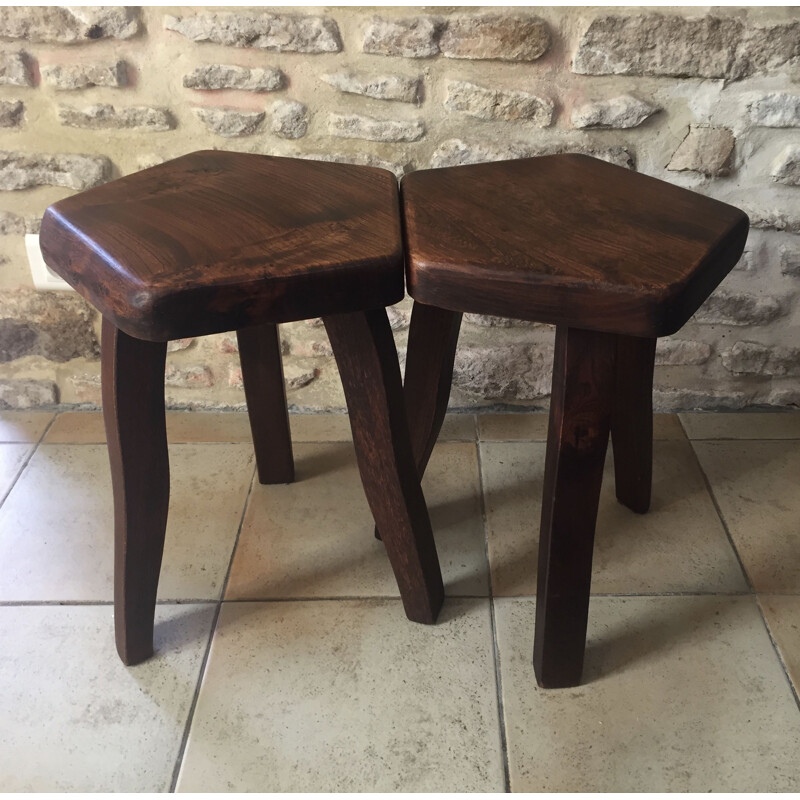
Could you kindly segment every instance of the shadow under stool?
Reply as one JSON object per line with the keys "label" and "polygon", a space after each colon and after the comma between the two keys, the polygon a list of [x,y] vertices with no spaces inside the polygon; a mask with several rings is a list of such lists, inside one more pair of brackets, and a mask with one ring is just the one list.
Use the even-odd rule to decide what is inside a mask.
{"label": "shadow under stool", "polygon": [[552,156],[413,172],[402,179],[401,190],[406,239],[408,292],[415,300],[410,327],[404,387],[414,454],[422,476],[447,408],[462,311],[555,324],[555,349],[540,536],[534,651],[535,676],[542,687],[570,687],[580,683],[586,638],[594,536],[603,470],[609,435],[613,438],[617,500],[640,514],[649,509],[652,471],[652,392],[656,338],[677,332],[740,259],[748,233],[749,218],[736,207],[584,155]]}
{"label": "shadow under stool", "polygon": [[115,516],[115,620],[117,649],[124,664],[136,664],[152,655],[154,615],[169,501],[169,470],[165,419],[164,376],[167,341],[236,330],[260,483],[290,483],[294,474],[277,323],[323,317],[342,379],[362,482],[375,522],[379,525],[409,620],[434,623],[443,601],[443,584],[428,515],[410,442],[397,355],[385,308],[404,297],[404,274],[397,183],[393,174],[382,169],[219,151],[203,150],[59,201],[46,210],[39,238],[45,262],[102,314],[102,393],[113,485]]}

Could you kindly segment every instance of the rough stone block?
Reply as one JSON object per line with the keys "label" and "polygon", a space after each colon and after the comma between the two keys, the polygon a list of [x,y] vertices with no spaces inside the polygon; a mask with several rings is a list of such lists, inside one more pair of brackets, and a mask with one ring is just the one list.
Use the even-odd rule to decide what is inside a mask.
{"label": "rough stone block", "polygon": [[479,327],[500,328],[534,327],[542,324],[536,322],[496,316],[468,313],[464,313],[463,318],[464,322],[475,325]]}
{"label": "rough stone block", "polygon": [[107,157],[72,154],[32,154],[9,151],[0,151],[0,190],[17,190],[43,185],[51,185],[80,190],[99,185],[109,180],[111,172],[111,163]]}
{"label": "rough stone block", "polygon": [[774,163],[771,171],[771,175],[775,181],[789,185],[796,186],[800,186],[800,145],[788,145],[779,155]]}
{"label": "rough stone block", "polygon": [[748,374],[781,377],[795,377],[800,376],[800,349],[791,347],[769,346],[753,342],[738,341],[729,349],[721,354],[721,359],[724,367],[733,373],[739,375]]}
{"label": "rough stone block", "polygon": [[64,362],[74,358],[95,358],[99,356],[99,346],[94,332],[93,321],[95,313],[87,303],[77,295],[57,292],[37,292],[29,290],[6,291],[0,298],[0,362],[6,362],[26,356],[37,355],[56,362]]}
{"label": "rough stone block", "polygon": [[214,385],[214,377],[210,367],[203,365],[198,365],[178,366],[174,364],[167,364],[165,371],[165,386],[173,388],[207,388]]}
{"label": "rough stone block", "polygon": [[139,7],[87,7],[27,6],[0,7],[0,38],[26,40],[39,43],[72,44],[89,42],[101,39],[128,39],[140,32]]}
{"label": "rough stone block", "polygon": [[26,231],[25,219],[21,216],[9,211],[0,211],[0,235],[24,234]]}
{"label": "rough stone block", "polygon": [[625,94],[603,101],[595,101],[587,103],[573,109],[571,116],[572,123],[575,128],[599,128],[626,129],[636,127],[661,109],[657,106],[641,100],[629,94]]}
{"label": "rough stone block", "polygon": [[793,233],[800,233],[800,214],[794,214],[775,209],[761,209],[743,208],[750,218],[750,223],[751,227],[759,229],[771,229]]}
{"label": "rough stone block", "polygon": [[167,345],[167,352],[169,353],[182,351],[191,347],[196,341],[193,337],[188,337],[169,341]]}
{"label": "rough stone block", "polygon": [[440,51],[445,57],[463,59],[480,59],[525,62],[533,61],[541,57],[549,48],[550,36],[546,23],[538,17],[508,14],[457,17],[449,20],[439,42]]}
{"label": "rough stone block", "polygon": [[626,148],[619,146],[603,147],[597,148],[583,143],[573,144],[567,143],[545,146],[519,142],[511,142],[503,145],[476,143],[469,143],[459,139],[450,139],[443,142],[433,153],[430,164],[433,167],[448,167],[475,163],[550,155],[558,153],[578,153],[592,156],[631,169],[634,165],[633,156]]}
{"label": "rough stone block", "polygon": [[354,138],[374,141],[393,142],[412,142],[417,141],[425,135],[425,126],[423,122],[416,120],[409,121],[380,119],[358,114],[349,114],[333,113],[329,115],[328,130],[331,135],[343,138]]}
{"label": "rough stone block", "polygon": [[128,82],[127,64],[122,59],[114,62],[70,65],[49,65],[41,67],[41,74],[44,83],[59,90],[78,90],[98,86],[118,88],[126,86]]}
{"label": "rough stone block", "polygon": [[0,100],[0,127],[6,128],[13,127],[19,127],[23,120],[24,112],[24,105],[22,101],[10,101]]}
{"label": "rough stone block", "polygon": [[284,368],[284,379],[287,390],[292,391],[305,387],[314,381],[320,375],[320,370],[315,368],[307,369],[299,365],[289,364]]}
{"label": "rough stone block", "polygon": [[298,157],[326,162],[350,164],[374,167],[391,171],[399,178],[412,170],[412,164],[408,162],[398,163],[386,161],[368,153],[360,152],[358,153],[323,153],[303,154]]}
{"label": "rough stone block", "polygon": [[271,131],[282,138],[291,139],[299,139],[306,135],[308,128],[308,110],[306,105],[300,102],[287,100],[274,103],[271,109]]}
{"label": "rough stone block", "polygon": [[455,361],[453,381],[455,387],[464,393],[484,399],[499,400],[533,400],[549,395],[551,387],[552,348],[536,345],[514,344],[495,347],[463,347],[458,349]]}
{"label": "rough stone block", "polygon": [[791,127],[800,127],[800,95],[791,95],[787,93],[769,93],[748,104],[748,109],[752,122],[758,126],[782,128]]}
{"label": "rough stone block", "polygon": [[12,52],[8,53],[0,53],[0,85],[8,85],[22,87],[29,87],[33,86],[33,79],[26,55],[22,52]]}
{"label": "rough stone block", "polygon": [[688,133],[673,155],[666,169],[674,171],[693,171],[700,172],[708,176],[723,176],[729,174],[735,141],[732,131],[722,127],[711,127],[691,126]]}
{"label": "rough stone block", "polygon": [[100,130],[107,129],[125,129],[152,132],[161,132],[174,129],[177,123],[168,109],[155,107],[137,106],[118,109],[109,104],[96,104],[81,109],[63,105],[58,107],[58,115],[62,124],[72,127]]}
{"label": "rough stone block", "polygon": [[657,342],[655,360],[656,365],[663,366],[688,365],[698,365],[706,363],[711,355],[711,346],[703,342],[665,338],[660,338]]}
{"label": "rough stone block", "polygon": [[738,79],[757,73],[775,69],[796,59],[800,53],[800,23],[794,22],[768,27],[749,26],[740,19],[708,16],[688,19],[682,17],[657,14],[603,16],[593,20],[581,38],[573,61],[573,71],[580,74],[599,75],[613,74]]}
{"label": "rough stone block", "polygon": [[780,249],[780,265],[782,274],[794,277],[800,277],[800,244],[796,247],[789,247],[785,246]]}
{"label": "rough stone block", "polygon": [[280,52],[325,53],[342,51],[342,44],[338,26],[334,20],[326,17],[309,15],[263,13],[259,14],[224,13],[203,13],[182,17],[166,16],[163,23],[166,29],[175,31],[196,42],[209,42],[231,46],[254,48]]}
{"label": "rough stone block", "polygon": [[752,397],[742,392],[728,391],[720,387],[708,389],[696,389],[661,387],[656,386],[653,391],[653,406],[655,412],[663,413],[670,412],[674,413],[701,410],[735,410],[745,408]]}
{"label": "rough stone block", "polygon": [[255,112],[243,111],[221,108],[213,108],[202,107],[194,109],[197,116],[211,132],[226,138],[231,138],[252,135],[258,130],[260,124],[265,118],[265,112]]}
{"label": "rough stone block", "polygon": [[362,43],[362,50],[366,53],[388,56],[399,56],[409,58],[426,58],[439,54],[439,39],[443,23],[430,17],[420,16],[403,19],[389,19],[376,16],[372,18],[365,31]]}
{"label": "rough stone block", "polygon": [[447,95],[443,104],[447,110],[461,112],[479,119],[512,121],[521,120],[529,121],[538,127],[546,127],[552,124],[554,115],[554,102],[548,98],[540,97],[523,91],[491,89],[468,82],[450,79],[447,83]]}
{"label": "rough stone block", "polygon": [[221,64],[211,64],[197,67],[190,73],[183,77],[183,87],[201,90],[212,90],[231,89],[258,92],[272,92],[284,88],[287,78],[279,68],[247,68],[233,65]]}
{"label": "rough stone block", "polygon": [[779,298],[768,296],[760,296],[722,291],[718,291],[711,295],[693,317],[695,322],[706,324],[718,324],[735,326],[756,325],[766,324],[786,314],[787,310],[784,302]]}
{"label": "rough stone block", "polygon": [[53,381],[26,379],[0,379],[0,408],[11,409],[25,409],[57,405],[59,399],[59,394],[57,386]]}
{"label": "rough stone block", "polygon": [[350,72],[339,72],[321,75],[321,79],[341,92],[355,94],[382,100],[412,103],[417,103],[421,100],[422,82],[422,77],[408,77],[400,75],[367,75]]}

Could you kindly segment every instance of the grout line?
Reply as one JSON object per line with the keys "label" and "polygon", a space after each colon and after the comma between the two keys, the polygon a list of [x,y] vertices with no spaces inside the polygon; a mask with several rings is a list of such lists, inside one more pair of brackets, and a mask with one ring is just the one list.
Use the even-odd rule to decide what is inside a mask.
{"label": "grout line", "polygon": [[505,722],[505,713],[502,692],[502,679],[500,667],[500,657],[498,643],[490,558],[488,542],[488,534],[483,479],[483,471],[480,442],[476,441],[475,445],[477,458],[478,472],[480,510],[484,533],[484,544],[487,568],[487,575],[489,591],[490,626],[493,649],[493,657],[498,707],[498,718],[504,777],[504,793],[511,793],[510,772],[507,737]]}
{"label": "grout line", "polygon": [[6,444],[33,444],[30,452],[20,465],[10,484],[8,489],[0,498],[0,505],[1,507],[15,486],[23,472],[26,468],[37,451],[44,438],[54,423],[57,416],[55,413],[45,428],[39,438],[35,442],[3,443]]}
{"label": "grout line", "polygon": [[790,676],[788,668],[775,638],[774,637],[761,604],[760,596],[756,595],[755,597],[758,610],[763,622],[776,655],[793,696],[799,711],[800,709],[800,698],[797,690]]}
{"label": "grout line", "polygon": [[715,494],[710,481],[695,450],[693,440],[689,440],[692,454],[703,479],[706,490],[712,501],[714,507],[730,545],[734,553],[750,593],[755,594],[753,585],[731,533]]}
{"label": "grout line", "polygon": [[253,473],[249,489],[244,502],[236,535],[227,570],[216,606],[203,659],[201,663],[195,690],[187,717],[181,742],[177,755],[169,790],[170,794],[175,792],[193,720],[209,659],[213,640],[216,634],[217,626],[235,555],[238,545],[246,513],[257,477],[257,468],[254,463]]}

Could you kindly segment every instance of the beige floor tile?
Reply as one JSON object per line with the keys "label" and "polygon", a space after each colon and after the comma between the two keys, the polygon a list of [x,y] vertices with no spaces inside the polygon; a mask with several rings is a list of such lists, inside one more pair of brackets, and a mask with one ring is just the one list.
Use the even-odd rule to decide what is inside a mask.
{"label": "beige floor tile", "polygon": [[0,503],[12,486],[22,465],[33,449],[33,445],[27,444],[8,444],[2,443],[0,446]]}
{"label": "beige floor tile", "polygon": [[779,648],[782,658],[796,691],[800,692],[800,596],[760,595],[759,601],[772,635]]}
{"label": "beige floor tile", "polygon": [[488,600],[449,600],[437,626],[424,626],[408,623],[397,600],[366,600],[223,604],[179,777],[177,791],[454,791],[503,791],[503,776]]}
{"label": "beige floor tile", "polygon": [[0,443],[14,443],[37,442],[54,416],[53,412],[3,411],[0,414]]}
{"label": "beige floor tile", "polygon": [[[546,411],[541,413],[482,415],[478,415],[479,437],[481,441],[546,441],[549,415]],[[686,439],[685,434],[677,414],[655,414],[653,435],[655,440],[670,439]]]}
{"label": "beige floor tile", "polygon": [[681,413],[680,418],[690,439],[800,439],[800,412],[773,413],[769,412],[727,413],[699,413]]}
{"label": "beige floor tile", "polygon": [[122,666],[114,647],[112,606],[47,607],[0,607],[0,639],[3,643],[0,677],[0,786],[8,792],[120,792],[168,791],[215,612],[213,605],[159,606],[156,615],[156,657],[131,669]]}
{"label": "beige floor tile", "polygon": [[741,441],[737,442],[695,442],[694,446],[703,469],[707,476],[732,538],[755,590],[760,593],[800,594],[800,441]]}
{"label": "beige floor tile", "polygon": [[[354,451],[350,443],[298,444],[295,448],[297,481],[290,485],[254,486],[236,552],[226,595],[228,599],[261,599],[278,597],[397,596],[397,587],[382,543],[374,539],[372,519],[359,477]],[[479,482],[475,445],[470,443],[441,443],[435,448],[423,482],[448,595],[482,595],[488,593],[488,573],[479,498]]]}
{"label": "beige floor tile", "polygon": [[536,686],[531,661],[535,601],[502,599],[496,604],[496,622],[512,791],[550,792],[735,791],[794,791],[800,781],[800,714],[752,597],[593,598],[591,606],[584,684],[574,689],[542,690]]}
{"label": "beige floor tile", "polygon": [[[41,445],[0,509],[0,601],[89,601],[112,600],[113,544],[113,508],[107,452],[104,445]],[[254,469],[254,459],[249,445],[200,444],[171,446],[171,502],[159,593],[160,599],[209,599],[218,597],[223,584]]]}
{"label": "beige floor tile", "polygon": [[549,415],[546,411],[541,413],[497,414],[483,414],[477,415],[479,436],[480,441],[546,441],[547,437]]}
{"label": "beige floor tile", "polygon": [[[616,502],[611,452],[607,460],[597,524],[592,593],[731,592],[746,591],[747,585],[712,502],[688,441],[656,441],[654,448],[653,497],[649,514],[639,516]],[[545,443],[485,443],[480,446],[486,504],[487,527],[493,591],[498,595],[535,595],[537,558],[545,448]]]}
{"label": "beige floor tile", "polygon": [[[250,443],[252,439],[247,412],[218,412],[168,411],[166,415],[169,441],[173,443],[206,442]],[[102,412],[64,412],[59,414],[44,439],[45,443],[105,443],[105,434]],[[347,414],[290,414],[290,427],[293,442],[352,441],[349,419]],[[446,417],[440,437],[441,441],[474,441],[476,437],[474,415],[453,414]],[[0,435],[3,431],[3,418],[0,416]],[[26,439],[8,439],[8,441],[29,441]],[[7,435],[11,437],[13,430],[9,426]]]}
{"label": "beige floor tile", "polygon": [[[200,442],[223,442],[238,443],[251,442],[251,436],[247,414],[242,412],[218,412],[168,411],[166,415],[168,439],[171,443]],[[106,441],[102,412],[64,412],[58,415],[43,442],[54,444],[67,443],[102,443]]]}

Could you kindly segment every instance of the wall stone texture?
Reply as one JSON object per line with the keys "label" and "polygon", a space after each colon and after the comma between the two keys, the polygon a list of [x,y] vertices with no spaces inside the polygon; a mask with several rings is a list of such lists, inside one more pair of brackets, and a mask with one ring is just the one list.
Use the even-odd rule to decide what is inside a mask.
{"label": "wall stone texture", "polygon": [[[664,410],[797,405],[800,401],[800,18],[797,8],[538,8],[453,7],[399,8],[1,7],[0,12],[0,408],[100,404],[98,314],[73,292],[35,292],[25,254],[24,235],[36,233],[46,205],[74,193],[197,149],[212,148],[378,166],[401,176],[412,170],[562,152],[586,153],[742,207],[751,217],[751,235],[742,261],[682,331],[657,343],[655,406]],[[465,314],[454,373],[452,407],[546,407],[554,342],[552,326]],[[207,408],[243,407],[244,401],[235,335],[224,335],[170,342],[165,380],[169,406]],[[329,343],[319,319],[280,326],[288,399],[296,410],[342,409],[344,399]],[[408,298],[388,311],[403,364],[411,305]]]}

